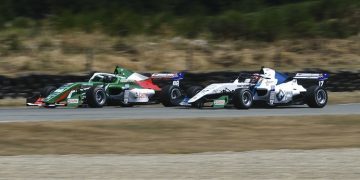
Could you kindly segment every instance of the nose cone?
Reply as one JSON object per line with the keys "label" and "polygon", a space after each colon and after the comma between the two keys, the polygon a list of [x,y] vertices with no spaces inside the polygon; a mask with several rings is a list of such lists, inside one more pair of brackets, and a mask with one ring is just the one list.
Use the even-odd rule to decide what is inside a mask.
{"label": "nose cone", "polygon": [[217,90],[222,86],[219,84],[213,84],[208,86],[198,93],[188,101],[188,103],[192,103],[198,100],[207,95],[211,94],[215,94],[219,91]]}

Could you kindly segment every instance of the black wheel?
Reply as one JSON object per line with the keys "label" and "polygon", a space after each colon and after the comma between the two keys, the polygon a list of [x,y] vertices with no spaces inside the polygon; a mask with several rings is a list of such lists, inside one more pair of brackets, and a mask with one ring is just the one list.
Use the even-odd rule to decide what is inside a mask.
{"label": "black wheel", "polygon": [[178,86],[171,85],[163,87],[160,96],[160,100],[162,104],[166,107],[178,106],[180,104],[184,97],[182,92],[180,88]]}
{"label": "black wheel", "polygon": [[188,98],[191,98],[201,91],[203,88],[200,86],[193,86],[189,87],[186,91]]}
{"label": "black wheel", "polygon": [[312,86],[308,88],[306,93],[305,100],[307,105],[312,108],[322,108],[327,104],[328,98],[327,92],[323,87],[317,86]]}
{"label": "black wheel", "polygon": [[56,87],[52,86],[47,86],[45,87],[41,90],[40,95],[41,97],[45,98],[57,89]]}
{"label": "black wheel", "polygon": [[89,106],[93,108],[99,108],[103,107],[106,103],[107,99],[107,96],[104,89],[100,87],[91,87],[86,93],[86,99]]}
{"label": "black wheel", "polygon": [[233,103],[236,108],[241,109],[248,109],[252,106],[253,102],[253,96],[250,90],[248,89],[236,89],[233,95]]}

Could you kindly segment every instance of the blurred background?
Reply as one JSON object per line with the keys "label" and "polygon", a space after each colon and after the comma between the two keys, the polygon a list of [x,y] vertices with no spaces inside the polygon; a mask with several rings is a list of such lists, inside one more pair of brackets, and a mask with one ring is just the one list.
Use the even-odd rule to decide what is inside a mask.
{"label": "blurred background", "polygon": [[360,0],[354,0],[164,0],[119,0],[115,1],[107,0],[60,0],[1,0],[0,7],[0,74],[10,76],[32,73],[56,74],[83,73],[94,71],[102,71],[111,72],[116,64],[138,71],[146,72],[153,71],[169,71],[188,70],[192,72],[256,70],[262,65],[286,71],[295,71],[310,68],[318,68],[334,71],[360,69]]}

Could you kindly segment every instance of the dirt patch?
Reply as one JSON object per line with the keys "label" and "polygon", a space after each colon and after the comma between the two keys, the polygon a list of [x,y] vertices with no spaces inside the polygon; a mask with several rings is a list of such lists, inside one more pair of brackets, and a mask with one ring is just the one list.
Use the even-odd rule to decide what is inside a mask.
{"label": "dirt patch", "polygon": [[0,155],[45,154],[134,154],[181,153],[258,150],[267,149],[310,149],[352,147],[360,147],[360,120],[358,116],[310,116],[305,117],[264,117],[217,119],[169,120],[146,120],[124,121],[90,121],[56,122],[16,123],[5,123],[0,125]]}

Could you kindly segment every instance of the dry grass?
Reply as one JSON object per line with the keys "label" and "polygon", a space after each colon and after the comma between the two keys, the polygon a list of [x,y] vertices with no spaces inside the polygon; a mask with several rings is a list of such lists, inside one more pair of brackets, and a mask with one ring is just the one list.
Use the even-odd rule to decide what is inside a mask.
{"label": "dry grass", "polygon": [[242,151],[268,149],[312,149],[327,148],[360,147],[360,121],[359,116],[309,116],[305,117],[279,117],[216,119],[170,120],[144,120],[122,121],[85,121],[63,122],[9,123],[0,124],[0,155],[41,154],[103,154],[172,153],[184,153],[226,151]]}
{"label": "dry grass", "polygon": [[[196,40],[178,38],[166,39],[158,37],[149,37],[139,36],[123,38],[119,37],[112,37],[99,33],[88,34],[79,32],[60,34],[48,32],[35,36],[27,36],[19,35],[22,49],[15,51],[6,50],[6,48],[0,48],[0,74],[13,75],[28,72],[39,72],[56,74],[63,73],[85,72],[86,59],[93,51],[93,70],[111,72],[116,64],[138,71],[176,71],[188,69],[187,61],[191,62],[190,71],[207,71],[230,70],[234,71],[245,70],[256,70],[261,66],[273,67],[279,70],[300,70],[304,68],[323,68],[331,70],[356,70],[360,69],[360,55],[359,51],[360,43],[359,37],[351,37],[347,39],[317,39],[295,40],[283,40],[271,43],[244,41],[218,41]],[[0,39],[5,35],[0,35]]]}
{"label": "dry grass", "polygon": [[329,103],[332,104],[352,103],[360,103],[360,91],[356,91],[352,92],[328,92],[329,99]]}
{"label": "dry grass", "polygon": [[24,98],[3,98],[5,99],[0,99],[0,107],[13,106],[25,106],[26,104],[26,99]]}

